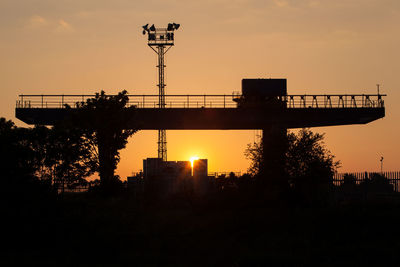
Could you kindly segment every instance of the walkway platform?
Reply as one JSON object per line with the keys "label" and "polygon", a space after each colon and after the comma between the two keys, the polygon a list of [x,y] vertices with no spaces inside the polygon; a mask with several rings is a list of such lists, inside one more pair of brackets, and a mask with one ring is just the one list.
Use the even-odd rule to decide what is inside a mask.
{"label": "walkway platform", "polygon": [[[235,94],[230,95],[166,95],[166,107],[162,109],[158,108],[158,95],[129,95],[129,106],[137,107],[131,116],[135,116],[135,125],[127,125],[127,128],[138,128],[144,130],[170,129],[177,130],[197,130],[204,129],[231,130],[262,129],[269,125],[276,125],[287,128],[295,128],[329,126],[338,125],[365,124],[384,117],[385,111],[383,95],[286,95],[276,97],[282,105],[278,108],[271,106],[264,107],[247,105],[243,106],[239,105],[242,96]],[[66,117],[69,111],[66,106],[75,107],[76,102],[82,102],[94,95],[20,95],[16,103],[16,117],[27,124],[52,125]]]}

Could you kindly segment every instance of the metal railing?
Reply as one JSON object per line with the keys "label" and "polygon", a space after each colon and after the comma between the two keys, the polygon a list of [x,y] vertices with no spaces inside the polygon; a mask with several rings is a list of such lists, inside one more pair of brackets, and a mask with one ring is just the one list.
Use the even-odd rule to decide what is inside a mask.
{"label": "metal railing", "polygon": [[348,94],[341,95],[338,94],[334,95],[288,95],[283,97],[287,104],[287,108],[359,108],[384,107],[384,102],[382,97],[387,96],[382,94],[376,95],[368,95],[364,94],[358,95],[346,95]]}
{"label": "metal railing", "polygon": [[[307,95],[288,95],[276,97],[285,102],[287,108],[375,108],[384,107],[383,94],[377,95],[362,94],[346,95],[348,94],[341,95],[337,94],[333,95]],[[246,99],[241,95],[234,94],[230,95],[165,95],[165,108],[233,108],[238,107],[238,101],[242,103]],[[89,98],[93,98],[95,95],[19,95],[19,98],[16,102],[16,108],[64,108],[68,105],[73,108],[76,107],[76,102],[84,102]],[[129,99],[128,106],[134,106],[138,108],[158,108],[158,95],[128,95]]]}
{"label": "metal railing", "polygon": [[400,171],[388,171],[384,172],[362,172],[340,173],[336,173],[333,178],[332,180],[332,184],[336,186],[342,186],[345,182],[345,176],[349,176],[354,182],[354,184],[359,185],[363,182],[364,182],[374,177],[374,175],[379,175],[386,179],[388,183],[392,184],[393,186],[394,191],[399,192],[400,192]]}
{"label": "metal railing", "polygon": [[229,178],[233,173],[234,177],[240,177],[242,173],[240,172],[208,172],[208,176],[218,178]]}

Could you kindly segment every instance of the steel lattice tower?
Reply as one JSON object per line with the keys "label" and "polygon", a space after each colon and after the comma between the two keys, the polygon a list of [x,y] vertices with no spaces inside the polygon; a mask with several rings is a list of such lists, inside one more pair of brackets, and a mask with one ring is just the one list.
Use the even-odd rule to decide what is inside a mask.
{"label": "steel lattice tower", "polygon": [[[143,34],[148,34],[148,45],[151,49],[157,53],[158,57],[158,80],[159,96],[158,105],[160,109],[165,108],[165,73],[164,69],[166,66],[164,62],[164,56],[169,49],[174,45],[174,31],[180,27],[180,24],[173,23],[169,23],[167,28],[155,28],[154,23],[150,28],[147,24],[143,26]],[[166,129],[158,129],[158,158],[162,159],[163,161],[167,161],[167,150]]]}

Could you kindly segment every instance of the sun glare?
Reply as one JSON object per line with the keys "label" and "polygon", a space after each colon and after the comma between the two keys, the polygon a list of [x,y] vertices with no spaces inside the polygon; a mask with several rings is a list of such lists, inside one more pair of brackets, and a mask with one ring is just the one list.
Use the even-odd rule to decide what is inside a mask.
{"label": "sun glare", "polygon": [[199,159],[199,157],[195,156],[192,156],[190,159],[192,169],[193,167],[194,161]]}

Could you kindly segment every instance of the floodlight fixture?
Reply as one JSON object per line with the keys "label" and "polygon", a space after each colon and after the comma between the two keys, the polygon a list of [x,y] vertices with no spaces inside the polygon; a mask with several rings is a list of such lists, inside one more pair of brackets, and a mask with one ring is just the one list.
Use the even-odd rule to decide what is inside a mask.
{"label": "floodlight fixture", "polygon": [[159,49],[155,47],[164,46],[162,47],[166,48],[165,52],[172,46],[174,46],[174,31],[180,28],[180,24],[174,23],[176,22],[172,22],[167,24],[167,27],[163,28],[159,28],[152,24],[151,25],[147,24],[143,26],[143,35],[146,35],[146,31],[148,35],[148,45],[153,48],[155,48],[153,50],[157,53],[158,53],[157,49]]}
{"label": "floodlight fixture", "polygon": [[173,26],[175,30],[179,29],[180,25],[180,24],[173,23]]}
{"label": "floodlight fixture", "polygon": [[173,32],[169,33],[168,31],[167,36],[167,40],[169,41],[173,41],[174,39],[174,33]]}

